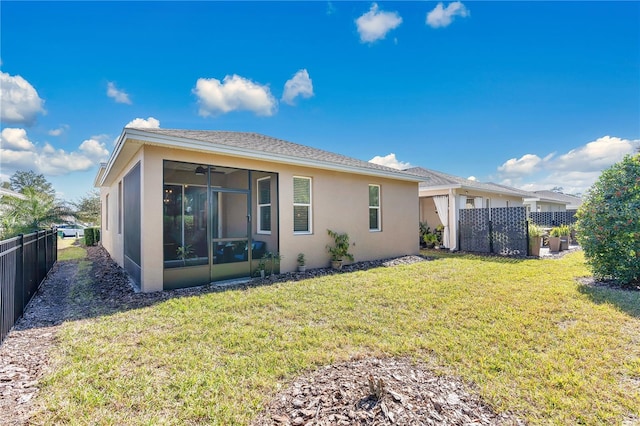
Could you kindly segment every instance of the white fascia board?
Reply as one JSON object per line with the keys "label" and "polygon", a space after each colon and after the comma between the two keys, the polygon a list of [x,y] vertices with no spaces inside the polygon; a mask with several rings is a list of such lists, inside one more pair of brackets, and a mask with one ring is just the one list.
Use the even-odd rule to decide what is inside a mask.
{"label": "white fascia board", "polygon": [[104,172],[102,169],[102,165],[94,182],[94,186],[99,187],[103,186],[106,178],[109,174],[113,166],[115,161],[119,154],[122,149],[125,139],[126,141],[125,134],[129,131],[125,128],[119,137],[116,143],[115,147],[104,168]]}
{"label": "white fascia board", "polygon": [[495,188],[480,188],[471,186],[467,186],[463,185],[462,189],[469,191],[479,192],[483,192],[495,194],[498,194],[502,196],[515,197],[519,198],[523,198],[522,194],[514,193],[512,193]]}
{"label": "white fascia board", "polygon": [[106,170],[106,163],[100,163],[98,171],[94,180],[94,187],[99,187]]}
{"label": "white fascia board", "polygon": [[381,171],[350,166],[346,166],[309,159],[294,157],[273,153],[267,153],[246,149],[215,144],[210,142],[178,137],[147,133],[142,131],[131,129],[126,129],[122,136],[126,133],[127,137],[118,141],[117,150],[119,151],[121,140],[125,140],[129,137],[149,144],[174,148],[181,148],[187,150],[194,150],[237,157],[292,165],[303,166],[320,169],[336,171],[369,176],[374,176],[413,182],[419,182],[423,180],[419,177],[407,174],[397,174],[393,172]]}
{"label": "white fascia board", "polygon": [[441,185],[424,187],[420,187],[419,189],[420,193],[424,192],[447,191],[450,189],[458,189],[462,188],[462,185],[458,184],[453,184],[451,185]]}

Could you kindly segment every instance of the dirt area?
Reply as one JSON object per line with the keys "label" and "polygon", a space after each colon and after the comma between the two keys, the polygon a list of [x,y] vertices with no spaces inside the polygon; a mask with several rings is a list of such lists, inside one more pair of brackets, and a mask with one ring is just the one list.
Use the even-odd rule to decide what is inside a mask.
{"label": "dirt area", "polygon": [[[367,358],[324,367],[296,379],[272,400],[255,421],[253,425],[377,425],[394,424],[491,425],[496,424],[519,425],[525,423],[511,414],[496,414],[477,395],[472,386],[454,377],[437,376],[425,365],[398,358],[377,359]],[[62,323],[149,305],[174,297],[187,296],[230,289],[212,285],[175,291],[146,294],[135,292],[123,270],[115,264],[101,247],[89,247],[88,262],[64,261],[56,264],[21,318],[0,347],[0,425],[27,425],[42,378],[52,369],[49,354],[56,341],[56,335]],[[300,273],[283,274],[236,285],[245,287],[338,273],[327,267]],[[382,261],[358,263],[344,267],[343,272],[380,267],[387,267],[429,260],[418,255]]]}

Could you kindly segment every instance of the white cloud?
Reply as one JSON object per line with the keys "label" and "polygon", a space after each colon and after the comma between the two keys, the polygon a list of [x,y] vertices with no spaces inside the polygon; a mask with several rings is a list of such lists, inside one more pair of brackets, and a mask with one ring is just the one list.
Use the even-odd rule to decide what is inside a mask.
{"label": "white cloud", "polygon": [[0,135],[0,156],[2,167],[6,170],[30,170],[49,176],[56,176],[68,174],[75,171],[85,171],[99,163],[106,160],[109,154],[104,144],[96,139],[89,139],[82,142],[76,151],[67,152],[62,149],[57,149],[47,142],[41,147],[28,140],[26,131],[22,129],[5,128]]}
{"label": "white cloud", "polygon": [[379,11],[377,3],[373,3],[370,10],[355,20],[360,37],[361,42],[366,43],[372,43],[380,39],[384,39],[388,32],[396,28],[402,23],[402,19],[397,12],[385,12]]}
{"label": "white cloud", "polygon": [[108,82],[107,89],[107,96],[114,99],[116,103],[132,104],[128,94],[124,91],[117,88],[113,82]]}
{"label": "white cloud", "polygon": [[467,179],[472,181],[476,181],[478,180],[477,177],[473,176],[469,176]]}
{"label": "white cloud", "polygon": [[598,178],[603,170],[620,161],[626,154],[633,154],[640,145],[640,140],[632,140],[609,136],[604,136],[560,155],[550,154],[542,158],[535,154],[526,154],[518,159],[512,158],[498,167],[498,176],[503,184],[514,186],[527,190],[535,190],[550,189],[554,187],[562,187],[564,193],[584,193]]}
{"label": "white cloud", "polygon": [[539,156],[532,154],[524,154],[520,159],[513,158],[509,159],[502,165],[498,167],[498,170],[503,176],[514,177],[530,174],[538,170],[542,161],[543,161]]}
{"label": "white cloud", "polygon": [[148,119],[136,118],[125,125],[125,127],[139,128],[143,128],[156,129],[160,128],[160,124],[159,120],[158,120],[153,117],[149,117]]}
{"label": "white cloud", "polygon": [[94,139],[89,139],[84,141],[80,144],[79,149],[86,157],[95,160],[99,160],[108,157],[109,153],[104,144]]}
{"label": "white cloud", "polygon": [[608,136],[604,136],[581,147],[572,150],[565,154],[560,156],[552,163],[551,168],[559,170],[577,170],[586,172],[595,171],[600,171],[621,160],[627,154],[632,153],[639,141],[634,141]]}
{"label": "white cloud", "polygon": [[19,75],[13,76],[0,71],[0,119],[6,123],[29,125],[35,123],[37,113],[46,113],[43,107],[44,101],[39,96],[34,87],[27,81]]}
{"label": "white cloud", "polygon": [[52,129],[48,131],[48,134],[51,136],[58,136],[62,135],[65,131],[69,129],[69,125],[68,125],[64,124],[66,125],[61,125],[60,127],[56,129]]}
{"label": "white cloud", "polygon": [[296,97],[300,96],[304,98],[309,98],[314,95],[312,82],[306,69],[301,69],[290,79],[285,84],[284,89],[284,93],[282,97],[282,101],[290,105],[294,105]]}
{"label": "white cloud", "polygon": [[0,145],[3,150],[24,151],[35,151],[36,148],[34,144],[28,140],[26,130],[19,128],[3,128],[0,134]]}
{"label": "white cloud", "polygon": [[206,117],[207,116],[227,113],[232,111],[243,110],[251,111],[258,115],[265,116],[270,116],[274,114],[277,106],[277,102],[271,94],[268,86],[259,84],[234,74],[225,76],[222,82],[214,78],[209,79],[203,78],[199,78],[193,91],[198,98],[200,106],[199,115]]}
{"label": "white cloud", "polygon": [[434,9],[427,14],[426,20],[426,24],[434,28],[445,27],[451,24],[455,16],[465,17],[469,16],[469,10],[459,1],[450,3],[445,9],[442,2],[438,3]]}
{"label": "white cloud", "polygon": [[376,156],[368,161],[375,164],[381,165],[392,168],[402,170],[407,169],[412,167],[411,163],[399,161],[396,157],[395,153],[391,153],[385,156]]}

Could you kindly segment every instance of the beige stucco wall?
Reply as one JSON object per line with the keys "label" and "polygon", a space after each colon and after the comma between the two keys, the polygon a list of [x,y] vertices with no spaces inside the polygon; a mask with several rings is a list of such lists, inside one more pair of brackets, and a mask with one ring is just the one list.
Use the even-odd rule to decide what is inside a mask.
{"label": "beige stucco wall", "polygon": [[[162,204],[163,196],[163,160],[183,161],[205,165],[215,165],[278,173],[277,179],[272,179],[273,189],[278,181],[279,191],[272,201],[273,222],[271,235],[254,235],[254,239],[266,241],[270,251],[279,246],[279,251],[283,258],[280,268],[282,272],[294,271],[297,266],[296,259],[299,252],[305,253],[308,268],[325,267],[329,262],[329,255],[325,246],[331,242],[326,229],[348,233],[352,244],[351,252],[357,261],[377,259],[418,253],[417,225],[419,220],[418,183],[279,164],[265,161],[145,145],[116,177],[108,188],[101,188],[101,201],[109,194],[109,229],[103,229],[103,244],[117,263],[123,265],[123,248],[122,235],[117,234],[117,224],[114,220],[117,207],[118,182],[137,162],[141,160],[142,268],[141,289],[146,292],[163,290]],[[295,235],[293,231],[293,176],[312,177],[312,233],[307,235]],[[381,186],[381,211],[382,229],[379,233],[369,231],[368,184],[377,184]],[[256,217],[256,200],[252,198],[253,216]],[[255,172],[253,179],[264,176]],[[252,228],[255,234],[256,223],[254,219]]]}
{"label": "beige stucco wall", "polygon": [[[118,229],[122,230],[121,223],[122,218],[120,214],[119,183],[121,183],[125,175],[139,162],[141,163],[141,174],[143,169],[142,165],[143,151],[139,150],[133,156],[123,169],[114,177],[112,185],[100,188],[101,208],[101,243],[105,249],[109,252],[113,260],[121,266],[123,266],[124,259],[123,240],[123,235]],[[108,209],[106,201],[107,195],[109,196]]]}

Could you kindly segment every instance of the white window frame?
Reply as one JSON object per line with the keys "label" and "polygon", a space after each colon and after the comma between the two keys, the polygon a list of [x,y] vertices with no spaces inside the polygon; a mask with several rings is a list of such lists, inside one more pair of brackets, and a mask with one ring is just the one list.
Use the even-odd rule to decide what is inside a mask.
{"label": "white window frame", "polygon": [[[369,200],[368,201],[369,207],[368,212],[368,216],[367,218],[369,223],[368,225],[370,232],[379,232],[382,230],[381,227],[381,186],[377,184],[368,184],[368,196]],[[371,187],[378,187],[378,205],[376,206],[371,205],[370,193]],[[377,210],[377,228],[371,228],[369,222],[370,218],[371,209]]]}
{"label": "white window frame", "polygon": [[[271,230],[262,230],[262,222],[261,209],[264,207],[268,207],[270,210],[272,206],[271,199],[271,176],[256,179],[256,195],[257,217],[257,225],[256,234],[271,235]],[[260,204],[260,182],[266,180],[268,181],[269,195],[270,203]]]}
{"label": "white window frame", "polygon": [[[313,201],[313,181],[311,177],[301,176],[293,176],[293,180],[292,183],[295,189],[295,183],[294,183],[296,179],[304,179],[309,181],[309,203],[295,203],[295,190],[294,188],[293,201],[293,210],[295,210],[295,207],[308,207],[308,231],[297,231],[293,230],[294,235],[308,235],[313,233],[313,227],[312,229],[313,219],[312,221],[313,213],[312,207]],[[293,218],[293,222],[295,222],[295,218]]]}

